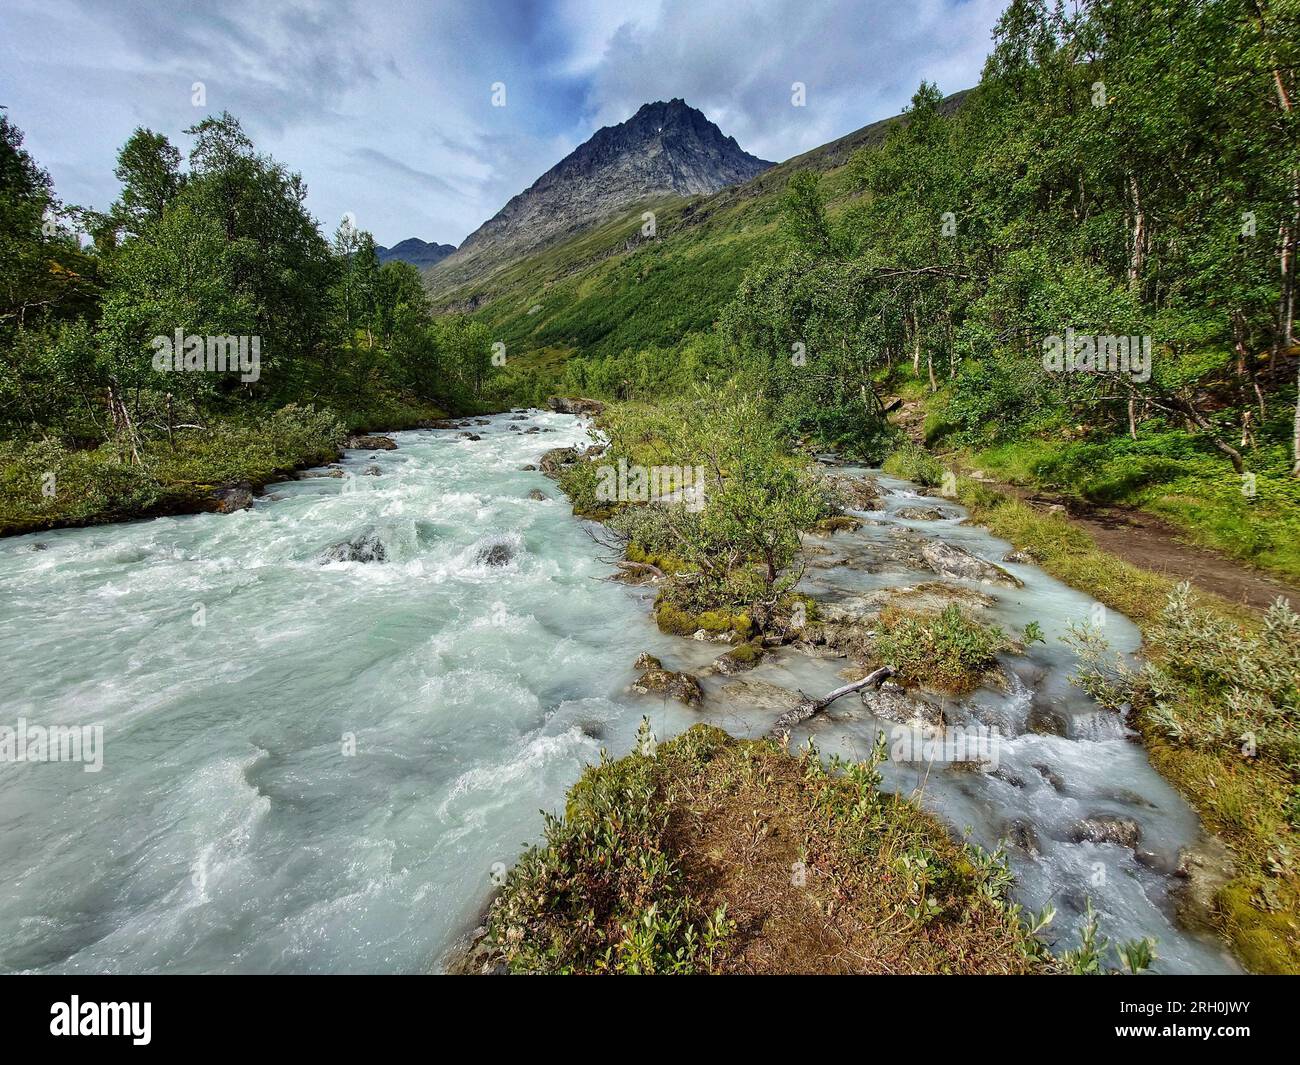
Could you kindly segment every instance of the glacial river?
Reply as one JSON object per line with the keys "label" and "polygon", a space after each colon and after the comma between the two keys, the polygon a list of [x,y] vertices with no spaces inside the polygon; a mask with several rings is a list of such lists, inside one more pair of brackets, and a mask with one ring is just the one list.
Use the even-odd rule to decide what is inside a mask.
{"label": "glacial river", "polygon": [[[650,650],[669,667],[702,670],[723,647],[659,634],[646,608],[651,592],[606,581],[612,570],[549,480],[520,468],[553,447],[585,441],[585,426],[568,416],[530,411],[527,422],[494,416],[475,442],[444,430],[396,433],[397,451],[346,453],[345,475],[274,484],[247,512],[179,517],[0,539],[0,723],[102,727],[102,769],[71,762],[0,762],[0,972],[435,972],[451,946],[474,925],[497,877],[541,831],[542,817],[601,750],[626,754],[643,713],[661,738],[705,719],[744,736],[764,733],[778,711],[710,675],[702,711],[627,693],[637,654]],[[1036,619],[1049,641],[1008,662],[1010,687],[980,692],[950,712],[1004,731],[997,773],[890,765],[886,784],[910,793],[986,847],[1021,822],[1010,856],[1022,902],[1058,908],[1052,936],[1071,946],[1084,900],[1091,897],[1109,937],[1155,935],[1163,971],[1234,971],[1218,943],[1179,931],[1172,922],[1169,869],[1198,832],[1193,814],[1152,769],[1120,723],[1068,686],[1069,653],[1057,639],[1069,622],[1093,616],[1094,603],[1030,566],[1009,565],[1026,587],[997,590],[988,615],[1016,633]],[[927,579],[896,565],[873,563],[873,545],[902,523],[997,561],[1009,546],[954,517],[940,522],[901,522],[889,512],[917,500],[905,483],[882,479],[893,493],[863,532],[836,535],[804,581],[813,594],[832,603]],[[823,751],[864,754],[879,723],[851,696],[793,735],[797,744],[812,734]],[[742,678],[820,695],[839,685],[844,662],[809,658],[787,648]],[[1114,843],[1073,842],[1076,819],[1110,813],[1138,821],[1144,858]],[[325,548],[370,532],[385,546],[384,562],[319,562]],[[1053,707],[1066,735],[1026,731],[1033,702]],[[1106,633],[1120,651],[1137,647],[1136,630],[1112,613]],[[494,544],[512,556],[504,566],[481,560]]]}

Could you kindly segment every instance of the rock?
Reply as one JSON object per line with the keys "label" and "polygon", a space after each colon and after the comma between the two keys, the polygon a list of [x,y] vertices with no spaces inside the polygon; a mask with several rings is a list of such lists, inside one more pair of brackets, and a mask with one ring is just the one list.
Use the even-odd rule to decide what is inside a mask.
{"label": "rock", "polygon": [[1023,587],[1023,582],[999,566],[981,559],[963,548],[939,540],[926,540],[920,546],[921,555],[928,566],[942,577],[973,580],[986,584],[993,584],[1016,588]]}
{"label": "rock", "polygon": [[1034,768],[1053,789],[1059,793],[1065,793],[1066,790],[1063,779],[1048,766],[1044,764],[1035,764],[1031,767]]}
{"label": "rock", "polygon": [[48,544],[41,542],[35,542],[30,545],[30,551],[35,552],[44,551],[48,549]]}
{"label": "rock", "polygon": [[549,407],[559,413],[574,415],[596,415],[604,412],[604,404],[597,400],[585,398],[552,396],[547,401]]}
{"label": "rock", "polygon": [[1049,705],[1045,705],[1035,701],[1031,707],[1027,716],[1026,727],[1029,732],[1041,735],[1051,735],[1065,738],[1069,733],[1069,724],[1068,717],[1061,711]]}
{"label": "rock", "polygon": [[537,466],[534,464],[526,464],[519,469],[525,472],[533,472],[537,470]]}
{"label": "rock", "polygon": [[575,447],[560,447],[547,452],[540,458],[540,468],[542,472],[550,476],[554,476],[562,466],[568,465],[577,460],[580,454]]}
{"label": "rock", "polygon": [[1002,561],[1015,564],[1032,564],[1036,562],[1035,558],[1030,552],[1022,550],[1013,550],[1004,555]]}
{"label": "rock", "polygon": [[478,441],[482,439],[480,435],[474,433],[469,431],[463,431],[457,434],[460,438],[472,441]]}
{"label": "rock", "polygon": [[1179,880],[1173,889],[1180,923],[1194,930],[1217,931],[1220,922],[1218,918],[1218,896],[1222,889],[1234,878],[1235,872],[1230,852],[1215,836],[1205,836],[1194,845],[1180,851],[1177,869]]}
{"label": "rock", "polygon": [[476,554],[475,560],[477,564],[491,566],[503,566],[510,562],[515,553],[512,545],[505,541],[496,541],[480,548]]}
{"label": "rock", "polygon": [[508,427],[509,431],[520,432],[520,429],[518,425],[511,424]]}
{"label": "rock", "polygon": [[942,708],[918,697],[885,688],[877,689],[866,688],[861,691],[861,702],[874,716],[900,724],[915,726],[944,726],[944,717]]}
{"label": "rock", "polygon": [[521,413],[517,413],[512,416],[511,421],[524,421],[528,420],[528,415]]}
{"label": "rock", "polygon": [[346,447],[353,449],[378,450],[393,450],[397,448],[396,442],[389,437],[381,435],[363,435],[351,436]]}
{"label": "rock", "polygon": [[547,495],[539,489],[533,489],[529,491],[528,498],[537,501],[544,501],[550,499]]}
{"label": "rock", "polygon": [[488,426],[491,424],[489,419],[482,418],[474,419],[474,424],[481,426]]}
{"label": "rock", "polygon": [[655,693],[674,698],[689,706],[698,705],[703,699],[703,691],[695,677],[687,673],[670,671],[660,668],[652,668],[646,670],[631,686],[632,690],[640,694]]}
{"label": "rock", "polygon": [[321,564],[351,561],[365,563],[387,561],[386,548],[376,532],[372,530],[368,530],[350,540],[341,542],[330,547],[317,556],[317,561]]}
{"label": "rock", "polygon": [[540,433],[542,431],[540,427],[536,426],[531,426],[525,430],[525,435],[532,434]]}
{"label": "rock", "polygon": [[317,469],[301,471],[295,475],[296,479],[308,479],[331,478],[341,479],[345,476],[345,472],[342,468],[334,467],[323,469]]}
{"label": "rock", "polygon": [[894,517],[906,520],[935,521],[953,517],[951,513],[938,508],[908,506],[897,509],[893,514]]}
{"label": "rock", "polygon": [[862,511],[875,510],[880,508],[881,491],[876,481],[871,478],[856,478],[845,476],[827,476],[826,480],[841,506],[847,509]]}
{"label": "rock", "polygon": [[372,465],[365,468],[361,473],[365,476],[381,476],[381,471],[379,467],[374,465]]}
{"label": "rock", "polygon": [[812,527],[812,532],[823,535],[830,535],[840,531],[855,531],[861,528],[862,522],[858,519],[850,515],[834,515],[817,521]]}
{"label": "rock", "polygon": [[1111,843],[1129,849],[1135,848],[1141,838],[1141,829],[1137,822],[1131,818],[1108,814],[1095,814],[1075,821],[1070,830],[1070,839],[1076,843],[1090,842],[1098,844]]}
{"label": "rock", "polygon": [[806,701],[801,693],[761,680],[743,679],[729,682],[722,687],[719,693],[726,701],[743,711],[757,710],[778,715],[793,709]]}
{"label": "rock", "polygon": [[1002,832],[1002,836],[1013,846],[1033,857],[1039,856],[1041,852],[1041,845],[1036,831],[1030,823],[1022,819],[1014,819],[1004,824]]}
{"label": "rock", "polygon": [[642,652],[635,661],[634,668],[640,671],[645,671],[655,669],[662,669],[662,663],[658,658],[646,652]]}
{"label": "rock", "polygon": [[713,661],[713,668],[715,672],[728,676],[747,671],[757,666],[764,656],[763,648],[756,643],[750,642],[736,646]]}
{"label": "rock", "polygon": [[251,486],[248,482],[241,482],[236,485],[215,491],[213,495],[215,502],[215,513],[230,513],[240,510],[252,508],[254,498]]}

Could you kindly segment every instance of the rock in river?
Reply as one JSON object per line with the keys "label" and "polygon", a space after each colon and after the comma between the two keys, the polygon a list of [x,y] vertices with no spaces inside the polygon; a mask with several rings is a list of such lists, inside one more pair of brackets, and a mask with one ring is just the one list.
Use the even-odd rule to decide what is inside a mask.
{"label": "rock in river", "polygon": [[983,560],[961,547],[938,540],[928,540],[920,545],[921,555],[928,566],[942,577],[973,580],[986,584],[993,584],[1016,588],[1023,587],[1022,581],[998,565]]}
{"label": "rock in river", "polygon": [[697,679],[690,674],[665,670],[661,668],[652,668],[645,671],[631,686],[633,691],[642,694],[656,693],[675,698],[689,706],[698,705],[703,699],[703,691]]}
{"label": "rock in river", "polygon": [[321,564],[350,561],[366,563],[373,562],[384,562],[387,556],[385,547],[375,530],[367,530],[350,540],[338,543],[326,549],[316,559]]}

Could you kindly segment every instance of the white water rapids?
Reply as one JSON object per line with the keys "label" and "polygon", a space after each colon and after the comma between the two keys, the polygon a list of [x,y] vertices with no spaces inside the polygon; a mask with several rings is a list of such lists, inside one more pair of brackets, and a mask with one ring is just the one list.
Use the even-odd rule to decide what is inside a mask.
{"label": "white water rapids", "polygon": [[[346,453],[347,476],[275,484],[248,512],[188,516],[16,537],[0,541],[0,725],[103,725],[103,771],[88,774],[78,763],[0,762],[0,970],[47,972],[420,972],[436,969],[449,947],[475,924],[497,873],[510,866],[600,747],[626,754],[643,713],[661,738],[704,719],[744,736],[764,733],[777,712],[721,695],[725,677],[708,677],[702,711],[627,693],[637,653],[650,650],[670,668],[700,669],[725,648],[659,634],[646,608],[651,593],[600,580],[611,572],[551,481],[519,468],[550,448],[585,440],[585,426],[567,416],[531,411],[526,422],[495,416],[474,442],[447,431],[397,432],[398,451]],[[1084,898],[1091,897],[1110,938],[1155,935],[1163,971],[1232,971],[1219,944],[1174,927],[1167,868],[1197,833],[1195,818],[1118,724],[1068,685],[1069,652],[1057,640],[1069,620],[1088,617],[1093,602],[1029,566],[1010,566],[1027,586],[997,591],[992,616],[1015,634],[1036,619],[1049,642],[1007,662],[1023,680],[1008,693],[980,692],[963,711],[1006,728],[998,774],[890,767],[886,783],[910,793],[988,847],[1017,819],[1033,826],[1037,854],[1011,849],[1019,899],[1036,908],[1050,899],[1061,914],[1051,930],[1061,945],[1072,946]],[[874,526],[826,542],[851,564],[810,570],[805,586],[829,600],[924,579],[921,575],[853,564],[888,527]],[[822,751],[864,755],[878,724],[852,696],[794,734],[793,743],[814,734]],[[842,683],[840,662],[811,659],[787,648],[745,676],[821,695]],[[1100,812],[1135,818],[1153,864],[1116,845],[1070,842],[1069,823]],[[996,561],[1009,546],[955,520],[913,524]],[[372,529],[388,553],[385,562],[318,562],[323,548]],[[1067,736],[1025,733],[1023,720],[1034,697],[1068,715]],[[1136,630],[1112,613],[1106,633],[1121,651],[1136,647]],[[514,551],[503,567],[477,560],[494,543]],[[896,493],[887,508],[919,501]]]}

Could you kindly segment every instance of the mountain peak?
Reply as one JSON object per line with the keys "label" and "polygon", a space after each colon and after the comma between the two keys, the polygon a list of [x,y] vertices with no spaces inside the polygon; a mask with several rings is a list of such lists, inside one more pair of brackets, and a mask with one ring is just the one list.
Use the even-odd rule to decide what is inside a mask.
{"label": "mountain peak", "polygon": [[733,137],[727,136],[706,116],[680,98],[645,103],[626,121],[602,128],[543,175],[467,238],[458,250],[437,267],[439,278],[454,283],[485,273],[495,264],[537,249],[583,228],[603,222],[636,204],[666,196],[708,195],[730,185],[743,183],[774,164],[743,152]]}

